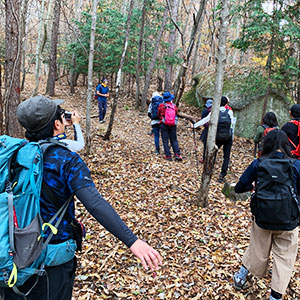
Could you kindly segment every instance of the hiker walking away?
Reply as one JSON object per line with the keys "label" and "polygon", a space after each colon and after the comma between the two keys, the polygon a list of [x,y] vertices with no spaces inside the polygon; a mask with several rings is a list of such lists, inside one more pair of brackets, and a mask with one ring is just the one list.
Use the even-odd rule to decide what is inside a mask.
{"label": "hiker walking away", "polygon": [[262,150],[264,137],[266,136],[268,132],[272,130],[277,128],[278,130],[278,124],[277,119],[275,113],[271,112],[267,112],[264,117],[263,120],[262,124],[258,126],[255,137],[254,138],[255,147],[254,152],[254,157],[256,157],[256,152],[257,152],[259,158],[261,156],[261,152]]}
{"label": "hiker walking away", "polygon": [[174,100],[174,95],[167,91],[163,93],[163,102],[159,106],[158,112],[160,120],[160,126],[163,144],[165,154],[164,159],[171,161],[172,157],[169,146],[169,139],[174,153],[174,159],[178,161],[182,160],[180,153],[180,149],[179,149],[177,137],[178,109],[176,105],[172,103],[173,98]]}
{"label": "hiker walking away", "polygon": [[290,121],[283,125],[282,130],[287,134],[290,144],[291,148],[291,152],[294,157],[299,159],[300,157],[300,146],[299,141],[300,137],[299,132],[300,134],[300,104],[295,104],[291,107],[290,112],[290,114],[292,119]]}
{"label": "hiker walking away", "polygon": [[148,112],[148,116],[151,120],[152,131],[154,136],[155,150],[155,154],[159,154],[160,152],[159,135],[160,137],[160,121],[158,113],[158,109],[160,104],[163,103],[163,99],[160,94],[159,92],[155,91],[152,95],[151,102],[149,105]]}
{"label": "hiker walking away", "polygon": [[255,186],[255,192],[252,196],[250,205],[252,214],[252,221],[250,237],[250,243],[242,259],[242,265],[239,271],[234,274],[233,278],[235,287],[240,290],[246,286],[247,276],[249,272],[261,278],[265,276],[269,263],[270,252],[272,252],[273,261],[272,268],[272,276],[270,300],[280,300],[285,292],[291,278],[297,254],[298,240],[299,210],[300,211],[298,198],[300,189],[300,161],[291,159],[290,147],[287,136],[283,130],[276,129],[271,131],[266,135],[263,146],[261,157],[253,161],[240,178],[235,187],[235,192],[240,193],[251,191]]}
{"label": "hiker walking away", "polygon": [[73,126],[74,134],[74,140],[70,139],[67,139],[67,136],[65,132],[56,136],[54,136],[54,138],[66,144],[69,149],[74,152],[78,152],[84,148],[85,144],[85,143],[82,131],[79,123],[80,119],[80,117],[77,111],[69,112],[67,112],[63,110],[64,111],[65,121],[65,126]]}
{"label": "hiker walking away", "polygon": [[109,89],[107,86],[108,80],[106,79],[102,79],[101,84],[98,85],[96,89],[96,93],[98,102],[99,114],[99,121],[100,123],[104,123],[105,122],[104,119],[106,114],[107,106],[107,97],[109,97]]}
{"label": "hiker walking away", "polygon": [[[200,140],[202,141],[203,145],[203,159],[199,161],[201,162],[199,163],[203,163],[204,162],[206,149],[207,142],[208,128],[209,124],[208,122],[203,125],[204,127],[204,128],[200,136]],[[212,99],[208,99],[206,102],[204,110],[202,111],[201,118],[202,119],[208,116],[209,113],[211,112],[213,101]]]}
{"label": "hiker walking away", "polygon": [[[228,97],[222,96],[221,100],[219,117],[217,130],[216,137],[216,144],[219,150],[223,145],[223,162],[221,171],[218,180],[220,183],[224,182],[224,177],[227,175],[228,165],[229,167],[231,149],[233,141],[233,126],[234,122],[233,111],[230,109],[226,109],[225,107],[229,102]],[[195,128],[202,126],[210,121],[211,112],[207,116],[196,123],[191,126]],[[205,159],[205,153],[206,149],[205,148],[203,156]]]}
{"label": "hiker walking away", "polygon": [[[131,230],[127,227],[113,208],[98,192],[91,177],[90,171],[78,154],[55,143],[49,146],[43,157],[43,183],[53,194],[55,199],[48,198],[49,193],[43,188],[40,199],[41,212],[43,221],[48,222],[58,209],[57,204],[62,205],[74,194],[86,208],[105,228],[129,247],[132,252],[140,259],[145,269],[152,268],[157,268],[161,261],[159,253],[147,244],[136,237]],[[21,125],[26,129],[25,136],[29,141],[38,142],[62,134],[65,130],[65,123],[64,110],[59,106],[63,101],[53,101],[43,96],[36,96],[21,103],[17,109],[17,117]],[[26,300],[71,300],[76,268],[76,256],[62,264],[49,267],[45,266],[46,276],[38,276],[39,280],[36,284],[36,274],[29,278],[19,289],[23,293],[30,292]],[[75,217],[74,197],[68,208],[65,218],[58,228],[58,233],[51,238],[50,244],[57,245],[70,239],[74,239],[74,233],[68,219]],[[0,288],[0,294],[3,300],[24,300],[23,296],[16,295],[11,288]]]}

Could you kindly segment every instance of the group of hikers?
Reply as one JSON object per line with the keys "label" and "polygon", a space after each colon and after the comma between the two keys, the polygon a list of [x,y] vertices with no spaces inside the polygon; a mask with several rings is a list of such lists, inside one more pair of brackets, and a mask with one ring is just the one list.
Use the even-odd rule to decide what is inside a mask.
{"label": "group of hikers", "polygon": [[[100,224],[125,244],[140,260],[145,269],[157,269],[162,262],[160,254],[145,242],[138,238],[125,224],[113,208],[98,192],[92,179],[89,169],[77,153],[84,144],[81,137],[75,141],[66,139],[65,126],[73,126],[77,135],[82,136],[81,130],[78,126],[79,117],[77,112],[72,112],[66,119],[67,113],[62,107],[64,100],[51,100],[43,96],[35,96],[24,101],[18,106],[17,117],[20,123],[25,129],[25,137],[30,142],[42,144],[46,141],[48,145],[43,155],[43,183],[39,200],[41,217],[47,228],[41,237],[54,247],[67,243],[65,248],[60,250],[59,254],[47,264],[47,259],[42,263],[43,272],[35,272],[24,282],[15,286],[6,284],[11,281],[11,276],[0,275],[0,292],[1,300],[71,300],[76,268],[75,249],[69,248],[74,239],[76,247],[80,248],[81,239],[74,229],[75,215],[74,195],[78,199]],[[300,162],[297,158],[300,132],[300,105],[296,104],[291,107],[292,120],[279,129],[275,113],[269,112],[265,115],[262,125],[258,128],[255,140],[258,150],[258,156],[243,173],[235,187],[237,194],[254,190],[251,200],[252,223],[249,246],[243,258],[241,267],[233,276],[234,287],[239,290],[246,287],[248,273],[261,277],[267,273],[270,252],[273,256],[272,279],[270,300],[278,300],[282,298],[291,278],[296,258],[298,245],[298,230],[300,210],[299,202],[300,186]],[[157,92],[153,93],[148,111],[154,136],[155,152],[160,154],[159,136],[161,131],[165,160],[173,160],[169,145],[169,140],[176,160],[182,161],[177,139],[178,108],[172,101],[175,97],[167,90],[161,95]],[[234,120],[228,97],[222,95],[216,141],[217,148],[223,147],[224,159],[219,179],[222,183],[227,172],[232,144]],[[205,149],[213,99],[208,99],[200,121],[193,124],[193,128],[205,126],[200,136]],[[106,79],[97,88],[96,96],[99,103],[99,121],[103,122],[106,109],[106,99],[109,95]],[[8,149],[7,137],[0,139],[0,155]],[[67,202],[66,212],[59,218],[56,212]],[[53,234],[53,225],[57,219],[57,234]],[[2,194],[14,193],[14,186]],[[17,217],[13,214],[13,224],[17,225]],[[12,196],[21,198],[23,193]],[[10,251],[13,258],[15,251]],[[13,176],[20,171],[16,169]],[[35,174],[35,178],[40,174]]]}

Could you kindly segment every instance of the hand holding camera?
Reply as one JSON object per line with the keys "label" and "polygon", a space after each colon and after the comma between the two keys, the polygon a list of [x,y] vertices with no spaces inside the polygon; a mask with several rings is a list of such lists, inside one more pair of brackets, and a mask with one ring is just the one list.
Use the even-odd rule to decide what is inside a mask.
{"label": "hand holding camera", "polygon": [[77,111],[69,112],[70,111],[65,111],[64,116],[66,121],[66,125],[69,126],[70,126],[74,124],[79,123],[80,119],[80,117]]}

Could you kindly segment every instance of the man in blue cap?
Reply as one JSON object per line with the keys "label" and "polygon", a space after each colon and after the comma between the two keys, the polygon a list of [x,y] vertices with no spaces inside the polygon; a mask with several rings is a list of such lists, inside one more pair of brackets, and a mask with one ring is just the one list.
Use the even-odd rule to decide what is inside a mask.
{"label": "man in blue cap", "polygon": [[176,105],[172,103],[173,98],[174,100],[174,95],[167,91],[168,92],[164,92],[163,97],[164,102],[159,105],[158,113],[159,115],[161,126],[161,133],[163,144],[165,154],[164,159],[172,161],[172,157],[169,146],[169,139],[174,153],[174,160],[181,161],[182,159],[179,148],[177,138],[178,109]]}

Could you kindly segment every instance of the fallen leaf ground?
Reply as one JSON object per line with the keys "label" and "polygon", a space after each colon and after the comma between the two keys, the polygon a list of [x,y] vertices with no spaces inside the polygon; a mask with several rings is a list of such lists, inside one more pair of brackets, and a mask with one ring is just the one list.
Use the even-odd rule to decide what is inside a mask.
{"label": "fallen leaf ground", "polygon": [[[143,113],[135,112],[133,105],[135,96],[127,96],[120,100],[110,141],[103,141],[101,137],[105,132],[108,122],[100,125],[97,120],[97,103],[93,101],[92,116],[92,154],[88,156],[82,150],[81,155],[89,167],[97,187],[106,200],[110,202],[128,226],[141,238],[148,242],[162,254],[163,266],[156,272],[145,272],[141,265],[125,246],[109,233],[91,217],[81,205],[77,205],[77,213],[87,226],[87,237],[83,245],[83,251],[78,256],[78,265],[73,296],[75,300],[110,299],[191,299],[268,299],[270,290],[270,273],[263,279],[250,277],[248,288],[242,292],[237,292],[232,286],[232,275],[238,268],[249,241],[249,231],[251,220],[249,209],[249,202],[232,202],[221,193],[222,185],[216,182],[222,162],[222,151],[218,152],[217,162],[210,189],[208,208],[200,209],[195,203],[195,194],[199,187],[200,179],[197,173],[193,135],[188,122],[181,119],[178,126],[178,138],[184,162],[170,162],[154,154],[154,140],[147,133],[151,130],[149,118]],[[235,183],[252,159],[253,144],[248,140],[235,137],[231,157],[231,163],[227,181]],[[61,84],[57,90],[57,98],[67,99],[64,108],[69,109],[75,108],[85,116],[85,88],[77,88],[75,96],[71,96],[66,85]],[[295,300],[300,298],[300,264],[298,255],[295,271],[284,299]],[[182,111],[196,116],[201,114],[196,110],[181,104]],[[203,152],[197,131],[196,138],[198,157]],[[82,128],[86,126],[82,117]],[[203,168],[200,164],[200,175]],[[108,108],[107,121],[110,110]]]}

